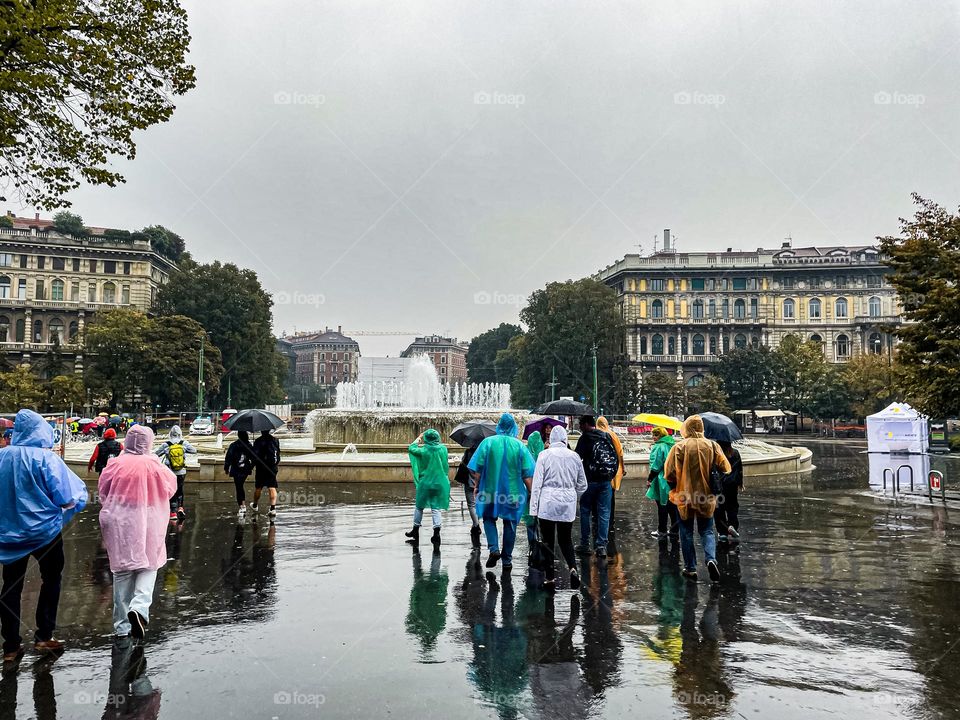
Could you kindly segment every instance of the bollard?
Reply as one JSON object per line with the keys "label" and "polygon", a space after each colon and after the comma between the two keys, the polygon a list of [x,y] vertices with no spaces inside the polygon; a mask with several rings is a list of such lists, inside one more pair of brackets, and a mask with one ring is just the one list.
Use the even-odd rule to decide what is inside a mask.
{"label": "bollard", "polygon": [[941,494],[941,498],[944,505],[946,501],[944,477],[942,472],[934,470],[929,472],[928,479],[928,498],[932,504],[932,492],[935,490],[939,490]]}

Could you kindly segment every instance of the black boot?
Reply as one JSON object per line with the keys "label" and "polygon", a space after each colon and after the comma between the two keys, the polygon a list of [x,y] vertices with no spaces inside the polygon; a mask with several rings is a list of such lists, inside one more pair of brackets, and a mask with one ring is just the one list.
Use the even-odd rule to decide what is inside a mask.
{"label": "black boot", "polygon": [[433,535],[431,541],[436,549],[440,547],[441,541],[440,533],[442,528],[437,527],[433,527]]}
{"label": "black boot", "polygon": [[481,545],[480,540],[481,530],[479,526],[473,526],[470,531],[471,538],[471,542],[473,549],[477,550],[481,550]]}
{"label": "black boot", "polygon": [[411,531],[406,532],[405,536],[409,538],[406,542],[413,545],[419,544],[419,537],[420,525],[414,525]]}

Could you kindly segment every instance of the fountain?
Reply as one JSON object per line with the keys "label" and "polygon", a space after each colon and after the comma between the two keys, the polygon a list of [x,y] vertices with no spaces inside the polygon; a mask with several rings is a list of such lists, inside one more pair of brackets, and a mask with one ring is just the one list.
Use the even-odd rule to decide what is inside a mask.
{"label": "fountain", "polygon": [[[494,383],[442,383],[433,362],[424,354],[410,360],[402,380],[375,381],[361,376],[357,382],[338,383],[336,408],[310,411],[306,419],[305,426],[312,435],[317,449],[338,450],[350,444],[362,450],[387,451],[402,449],[423,431],[431,427],[437,429],[445,439],[457,424],[468,419],[498,419],[501,413],[510,408],[510,385]],[[521,424],[526,417],[525,413],[516,413]]]}

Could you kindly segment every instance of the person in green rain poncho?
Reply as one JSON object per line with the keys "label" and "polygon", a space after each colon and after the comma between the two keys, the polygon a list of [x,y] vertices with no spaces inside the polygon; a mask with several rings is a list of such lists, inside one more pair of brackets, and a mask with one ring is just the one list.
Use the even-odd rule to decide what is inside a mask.
{"label": "person in green rain poncho", "polygon": [[[528,541],[528,545],[531,549],[536,541],[536,519],[529,513],[529,504],[530,498],[528,493],[523,517],[523,521],[526,527]],[[540,431],[535,431],[527,438],[527,448],[531,455],[535,464],[539,454],[546,448]],[[532,557],[532,552],[528,557],[528,564],[530,564]]]}
{"label": "person in green rain poncho", "polygon": [[411,464],[416,493],[414,517],[412,530],[406,533],[410,543],[415,545],[419,543],[419,532],[424,509],[430,508],[433,522],[433,534],[431,541],[436,548],[440,546],[441,518],[441,510],[447,510],[449,506],[450,490],[448,452],[446,446],[442,443],[440,435],[435,429],[428,429],[417,438],[408,448],[408,454]]}
{"label": "person in green rain poncho", "polygon": [[679,519],[677,507],[670,501],[669,496],[670,488],[666,480],[664,472],[667,457],[675,442],[673,436],[663,428],[655,427],[652,431],[652,435],[655,441],[650,450],[649,459],[649,467],[648,488],[646,496],[656,502],[658,513],[658,529],[650,534],[661,539],[667,537],[667,519],[670,519],[670,533],[675,539],[679,533]]}

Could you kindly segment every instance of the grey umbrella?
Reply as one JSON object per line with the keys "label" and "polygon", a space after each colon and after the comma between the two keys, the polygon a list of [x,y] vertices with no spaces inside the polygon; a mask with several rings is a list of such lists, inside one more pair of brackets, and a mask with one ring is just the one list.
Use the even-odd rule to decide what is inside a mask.
{"label": "grey umbrella", "polygon": [[477,447],[483,439],[496,434],[496,423],[486,420],[469,420],[459,424],[451,431],[450,438],[465,448]]}
{"label": "grey umbrella", "polygon": [[534,412],[539,415],[556,415],[571,416],[594,415],[594,408],[587,404],[567,399],[562,399],[545,403],[538,407]]}
{"label": "grey umbrella", "polygon": [[270,430],[278,428],[285,424],[283,420],[275,414],[266,410],[256,409],[247,409],[239,412],[230,417],[224,424],[227,429],[233,431],[238,431],[242,430],[250,432],[260,432],[264,430]]}
{"label": "grey umbrella", "polygon": [[730,418],[724,415],[713,412],[705,412],[699,414],[704,424],[704,436],[708,439],[714,440],[720,442],[732,442],[743,439],[740,430]]}

